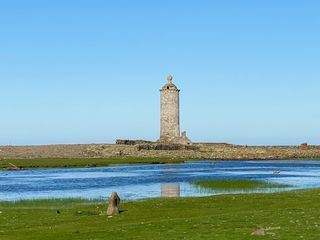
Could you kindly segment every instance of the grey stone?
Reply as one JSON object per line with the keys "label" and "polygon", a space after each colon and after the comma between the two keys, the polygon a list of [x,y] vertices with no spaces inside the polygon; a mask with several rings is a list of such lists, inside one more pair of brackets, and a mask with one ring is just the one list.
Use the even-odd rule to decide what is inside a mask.
{"label": "grey stone", "polygon": [[266,233],[265,229],[261,228],[258,228],[260,229],[256,229],[253,233],[252,231],[251,235],[260,236],[265,236],[266,234]]}
{"label": "grey stone", "polygon": [[120,198],[116,192],[112,192],[112,193],[109,199],[107,211],[107,215],[110,216],[114,215],[118,215],[119,213]]}

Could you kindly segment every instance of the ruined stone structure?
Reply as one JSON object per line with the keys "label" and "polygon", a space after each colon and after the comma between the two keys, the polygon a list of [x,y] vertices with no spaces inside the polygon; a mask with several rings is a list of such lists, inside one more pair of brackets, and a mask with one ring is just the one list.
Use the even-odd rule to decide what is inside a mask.
{"label": "ruined stone structure", "polygon": [[170,74],[167,78],[167,83],[160,90],[160,137],[159,142],[165,143],[178,144],[191,144],[191,142],[186,135],[184,131],[180,136],[180,123],[179,100],[179,93],[180,91],[172,81],[174,79]]}

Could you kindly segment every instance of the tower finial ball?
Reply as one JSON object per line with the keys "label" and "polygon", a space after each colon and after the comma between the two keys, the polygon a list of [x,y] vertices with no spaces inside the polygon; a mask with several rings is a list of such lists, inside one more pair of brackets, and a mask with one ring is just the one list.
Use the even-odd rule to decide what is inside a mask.
{"label": "tower finial ball", "polygon": [[173,78],[173,76],[172,75],[168,75],[167,78],[167,80],[170,84],[172,82]]}

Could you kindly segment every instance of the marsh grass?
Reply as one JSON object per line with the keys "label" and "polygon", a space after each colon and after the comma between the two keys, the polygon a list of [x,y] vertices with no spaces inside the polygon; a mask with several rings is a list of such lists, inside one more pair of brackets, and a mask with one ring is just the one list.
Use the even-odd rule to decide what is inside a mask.
{"label": "marsh grass", "polygon": [[225,180],[203,180],[191,182],[191,184],[197,187],[201,190],[213,191],[217,190],[222,191],[252,191],[256,190],[277,189],[281,189],[289,187],[289,185],[273,183],[263,181],[253,180],[230,179],[229,179]]}

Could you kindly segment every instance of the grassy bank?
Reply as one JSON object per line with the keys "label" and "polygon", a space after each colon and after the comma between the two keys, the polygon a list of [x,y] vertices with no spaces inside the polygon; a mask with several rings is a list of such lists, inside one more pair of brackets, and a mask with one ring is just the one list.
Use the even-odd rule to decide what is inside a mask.
{"label": "grassy bank", "polygon": [[[97,239],[179,239],[231,239],[235,240],[244,239],[319,239],[320,233],[320,190],[310,190],[306,191],[266,194],[223,195],[219,196],[196,198],[162,199],[154,199],[142,201],[121,203],[122,214],[109,219],[104,213],[106,208],[105,204],[78,200],[61,200],[25,201],[14,203],[0,203],[0,239],[10,240],[17,239],[31,240],[44,239]],[[257,229],[264,229],[265,236],[250,235]]]}
{"label": "grassy bank", "polygon": [[179,163],[183,162],[188,159],[182,158],[155,158],[133,157],[114,157],[110,158],[53,158],[31,159],[0,159],[0,169],[12,169],[39,168],[58,168],[81,167],[97,167],[114,165],[131,164],[148,164],[171,163]]}
{"label": "grassy bank", "polygon": [[[159,164],[182,163],[189,160],[195,161],[198,160],[207,160],[204,158],[199,159],[193,158],[171,158],[149,157],[110,157],[108,158],[45,158],[11,159],[0,159],[0,170],[15,170],[35,168],[68,168],[75,167],[73,168],[88,167],[95,167],[112,166],[130,164]],[[232,159],[235,160],[246,160],[244,159]],[[227,160],[233,160],[231,159],[224,159]],[[298,160],[303,160],[302,158]]]}
{"label": "grassy bank", "polygon": [[254,180],[241,180],[236,179],[232,180],[205,180],[197,181],[190,183],[200,188],[202,188],[210,190],[227,190],[231,191],[238,190],[253,190],[262,189],[279,188],[283,188],[288,187],[288,185],[272,183],[262,181]]}

